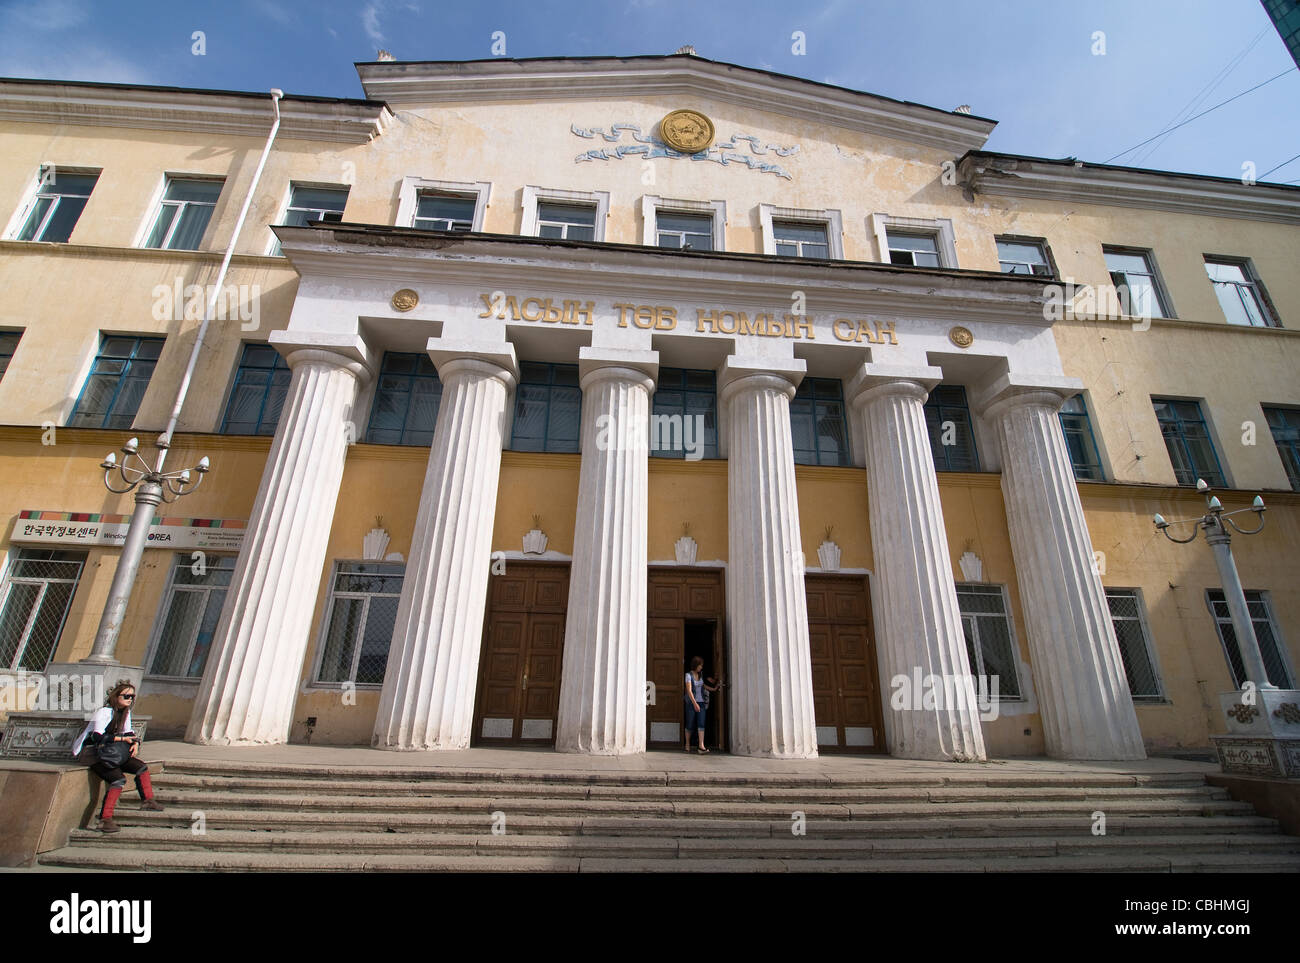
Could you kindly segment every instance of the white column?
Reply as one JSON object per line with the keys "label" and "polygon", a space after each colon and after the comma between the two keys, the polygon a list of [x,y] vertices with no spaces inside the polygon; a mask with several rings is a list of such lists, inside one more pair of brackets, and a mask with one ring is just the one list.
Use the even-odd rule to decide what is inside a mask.
{"label": "white column", "polygon": [[375,747],[403,750],[462,749],[470,745],[487,591],[507,400],[518,373],[513,346],[452,343],[432,338],[427,345],[442,383],[442,395],[412,540],[372,741]]}
{"label": "white column", "polygon": [[189,724],[186,741],[220,745],[282,743],[288,739],[349,441],[356,436],[352,410],[359,387],[369,380],[371,369],[367,348],[357,335],[304,335],[298,332],[273,332],[269,340],[287,359],[292,378]]}
{"label": "white column", "polygon": [[[883,713],[890,753],[896,757],[941,760],[984,760],[985,750],[977,701],[968,663],[932,452],[923,406],[930,389],[942,379],[940,368],[865,364],[849,386],[849,396],[860,412],[864,433],[871,535],[878,590],[874,593]],[[909,699],[899,708],[893,708],[894,679],[907,678]],[[933,692],[935,708],[927,708],[927,689]],[[922,691],[913,691],[919,677]]]}
{"label": "white column", "polygon": [[1040,377],[1025,385],[1023,378],[1004,376],[979,398],[984,415],[999,436],[1002,459],[1002,487],[1048,754],[1058,758],[1089,760],[1145,759],[1143,743],[1103,588],[1094,564],[1093,551],[1058,415],[1062,402],[1082,389],[1081,381],[1059,377]]}
{"label": "white column", "polygon": [[579,356],[582,392],[581,466],[558,712],[556,750],[611,755],[644,752],[646,739],[646,630],[649,401],[658,371],[657,352],[583,348]]}
{"label": "white column", "polygon": [[731,660],[728,668],[732,684],[732,753],[787,758],[811,758],[817,755],[806,596],[790,424],[789,403],[806,368],[803,360],[751,366],[728,361],[719,379],[729,430],[728,481],[729,564],[726,579]]}

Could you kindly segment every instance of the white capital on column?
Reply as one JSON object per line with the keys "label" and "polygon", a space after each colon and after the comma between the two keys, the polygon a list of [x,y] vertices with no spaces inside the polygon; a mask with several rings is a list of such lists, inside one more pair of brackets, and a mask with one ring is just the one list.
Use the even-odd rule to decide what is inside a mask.
{"label": "white capital on column", "polygon": [[[865,443],[871,535],[878,590],[874,594],[877,605],[878,645],[886,731],[890,755],[906,758],[945,760],[984,760],[985,748],[973,681],[970,674],[928,430],[923,407],[930,388],[940,380],[941,370],[929,367],[910,368],[867,363],[850,384],[849,396],[861,413]],[[902,678],[911,686],[920,678],[923,692],[911,692],[905,708],[893,708],[894,680]]]}
{"label": "white capital on column", "polygon": [[271,333],[270,342],[286,356],[292,378],[212,646],[186,734],[187,741],[208,744],[282,743],[287,741],[349,442],[355,437],[352,408],[360,385],[370,379],[369,355],[363,342],[356,335],[308,335],[284,331]]}
{"label": "white capital on column", "polygon": [[985,418],[994,426],[999,438],[1003,463],[1002,484],[1013,553],[1026,622],[1048,755],[1061,759],[1120,760],[1145,758],[1145,751],[1105,594],[1094,561],[1093,550],[1058,414],[1062,402],[1082,389],[1081,381],[1052,376],[1033,378],[1029,385],[1020,377],[1004,376],[978,399]]}
{"label": "white capital on column", "polygon": [[804,361],[786,362],[771,367],[747,366],[729,361],[720,378],[729,427],[728,484],[729,561],[726,578],[732,677],[732,753],[787,758],[809,758],[817,755],[805,579],[795,480],[789,402],[805,369]]}
{"label": "white capital on column", "polygon": [[404,750],[463,749],[470,744],[488,581],[507,398],[518,372],[513,346],[452,343],[432,338],[427,346],[442,381],[442,395],[419,506],[372,741],[375,747]]}
{"label": "white capital on column", "polygon": [[556,750],[611,755],[644,752],[646,739],[646,631],[649,402],[658,368],[656,352],[582,348],[579,357],[583,398],[580,478],[557,724]]}

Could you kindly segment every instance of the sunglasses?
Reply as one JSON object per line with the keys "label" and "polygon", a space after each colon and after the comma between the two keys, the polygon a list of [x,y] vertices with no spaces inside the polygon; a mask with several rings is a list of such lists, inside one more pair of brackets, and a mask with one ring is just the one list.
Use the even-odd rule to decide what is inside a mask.
{"label": "sunglasses", "polygon": [[133,693],[129,694],[119,694],[118,698],[128,701],[134,700],[137,696]]}

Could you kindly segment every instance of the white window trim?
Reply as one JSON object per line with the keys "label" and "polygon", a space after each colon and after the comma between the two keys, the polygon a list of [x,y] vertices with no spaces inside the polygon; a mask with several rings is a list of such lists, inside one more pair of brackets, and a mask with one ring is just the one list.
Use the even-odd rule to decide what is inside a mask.
{"label": "white window trim", "polygon": [[591,192],[540,188],[532,185],[524,186],[522,197],[522,213],[521,236],[538,236],[538,207],[540,202],[551,202],[565,204],[594,204],[596,211],[594,226],[594,242],[604,242],[610,205],[610,193],[601,191]]}
{"label": "white window trim", "polygon": [[883,213],[873,213],[868,220],[868,230],[876,239],[878,259],[881,263],[890,264],[889,246],[887,232],[890,227],[906,233],[923,233],[935,236],[941,268],[955,270],[959,268],[955,246],[955,235],[952,220],[947,218],[927,219],[895,216]]}
{"label": "white window trim", "polygon": [[[336,682],[320,681],[318,677],[322,667],[324,652],[327,642],[333,610],[333,602],[336,597],[352,598],[362,594],[352,592],[336,593],[335,586],[342,565],[368,564],[391,565],[401,564],[404,568],[403,582],[408,574],[406,562],[356,558],[334,558],[328,568],[328,587],[317,633],[316,651],[312,663],[312,670],[302,687],[302,691],[317,690],[338,690],[351,684],[357,691],[381,690],[384,683],[355,683],[356,668],[360,651],[360,639],[354,640],[358,644],[353,651],[351,681]],[[371,595],[367,595],[365,610],[365,622],[369,620]]]}
{"label": "white window trim", "polygon": [[644,195],[642,201],[643,232],[642,245],[658,248],[657,221],[659,212],[704,215],[712,217],[712,242],[714,251],[725,251],[726,202],[721,200],[703,201],[669,198],[653,195]]}
{"label": "white window trim", "polygon": [[[222,190],[213,206],[213,211],[200,243],[207,238],[207,231],[212,229],[218,218],[218,211],[223,203],[227,176],[217,174],[165,171],[154,192],[145,217],[139,227],[132,246],[144,250],[168,251],[174,250],[166,247],[148,248],[146,244],[159,215],[168,184],[173,180],[195,180],[215,182],[222,184]],[[201,247],[193,250],[205,250]]]}
{"label": "white window trim", "polygon": [[[1016,674],[1017,696],[1005,696],[999,691],[997,703],[1023,703],[1028,701],[1025,691],[1024,680],[1020,678],[1021,654],[1006,584],[982,582],[955,582],[954,587],[959,590],[964,587],[986,588],[997,588],[1001,596],[1003,607],[1003,616],[1006,620],[1010,647],[1013,660],[1013,670]],[[977,649],[982,657],[982,642],[979,638],[978,629],[978,622],[974,622]],[[978,615],[987,615],[992,613],[962,613],[959,606],[959,621],[969,617],[973,618]],[[977,666],[969,666],[973,681],[980,675]],[[978,681],[975,685],[978,690]]]}
{"label": "white window trim", "polygon": [[[169,682],[197,684],[201,682],[202,676],[171,676],[151,673],[151,667],[161,642],[161,637],[176,590],[175,575],[189,553],[182,551],[175,554],[172,566],[168,573],[168,581],[154,625],[143,665],[145,673],[144,678]],[[209,594],[222,586],[195,586],[183,587],[183,591],[205,591]],[[238,556],[227,552],[219,553],[207,552],[208,560],[215,558],[232,558],[237,564]],[[192,659],[194,639],[190,639],[186,663]],[[234,585],[226,585],[225,589],[228,593]]]}
{"label": "white window trim", "polygon": [[40,193],[44,172],[53,169],[56,174],[60,172],[75,175],[102,175],[102,168],[62,165],[43,163],[38,166],[35,178],[30,184],[25,196],[25,200],[20,203],[1,237],[6,240],[15,240],[23,229],[32,210],[35,206]]}
{"label": "white window trim", "polygon": [[[1133,696],[1134,700],[1146,704],[1161,702],[1168,703],[1167,691],[1150,628],[1149,617],[1142,590],[1136,587],[1120,586],[1103,586],[1104,595],[1112,592],[1123,593],[1131,593],[1135,599],[1138,614],[1137,619],[1158,692],[1154,695]],[[1114,619],[1107,611],[1113,625]]]}
{"label": "white window trim", "polygon": [[835,209],[817,210],[785,208],[767,204],[760,204],[759,209],[763,238],[763,254],[773,256],[777,255],[773,224],[774,220],[806,221],[823,224],[826,228],[830,259],[843,261],[843,229],[841,212]]}
{"label": "white window trim", "polygon": [[284,219],[292,205],[293,192],[295,188],[338,190],[346,191],[345,210],[347,201],[351,200],[351,185],[323,182],[291,180],[287,186],[276,218],[273,224],[267,224],[267,230],[270,236],[266,250],[267,256],[283,256],[277,253],[278,240],[271,229],[274,226],[281,226]]}
{"label": "white window trim", "polygon": [[426,191],[434,191],[475,197],[475,206],[471,232],[482,232],[486,209],[490,202],[491,182],[458,182],[430,179],[408,174],[401,183],[396,224],[401,227],[413,227],[420,193]]}

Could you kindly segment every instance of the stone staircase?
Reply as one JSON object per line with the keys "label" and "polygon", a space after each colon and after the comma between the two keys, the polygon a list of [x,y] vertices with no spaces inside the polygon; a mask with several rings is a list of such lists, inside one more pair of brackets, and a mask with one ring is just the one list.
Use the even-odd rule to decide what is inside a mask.
{"label": "stone staircase", "polygon": [[[116,811],[120,834],[74,829],[66,847],[41,855],[40,865],[84,870],[231,871],[460,871],[577,872],[717,871],[732,872],[906,871],[1300,872],[1300,841],[1194,773],[998,773],[993,766],[955,767],[952,776],[881,773],[789,775],[708,771],[615,772],[347,767],[325,769],[275,764],[242,764],[237,776],[216,762],[184,761],[153,767],[161,812],[140,812],[133,789]],[[1105,813],[1105,835],[1093,835],[1095,812]]]}

